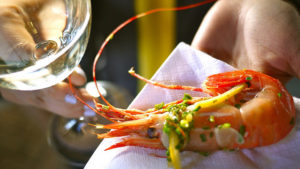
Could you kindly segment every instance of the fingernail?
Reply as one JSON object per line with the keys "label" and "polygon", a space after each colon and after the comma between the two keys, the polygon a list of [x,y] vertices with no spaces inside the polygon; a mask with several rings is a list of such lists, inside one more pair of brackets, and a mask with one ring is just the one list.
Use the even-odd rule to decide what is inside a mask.
{"label": "fingernail", "polygon": [[80,67],[76,67],[74,71],[78,74],[84,77],[86,77],[85,73]]}
{"label": "fingernail", "polygon": [[67,94],[65,97],[65,102],[71,104],[76,104],[77,103],[77,99],[72,95]]}
{"label": "fingernail", "polygon": [[85,117],[92,117],[96,115],[96,114],[93,110],[89,109],[86,109],[83,114],[84,114]]}
{"label": "fingernail", "polygon": [[83,106],[85,107],[84,108],[85,110],[90,109],[90,108],[86,105],[89,105],[89,106],[94,108],[95,106],[94,107],[94,102],[90,101],[87,101],[86,104],[88,104]]}
{"label": "fingernail", "polygon": [[[84,108],[85,112],[84,110],[84,116],[87,117],[95,116],[96,114],[92,109],[85,105],[84,104]],[[88,105],[94,108],[95,107],[93,102],[87,102]]]}
{"label": "fingernail", "polygon": [[72,74],[71,79],[73,84],[79,86],[84,85],[86,82],[86,76],[84,72],[80,67],[76,67],[73,73]]}

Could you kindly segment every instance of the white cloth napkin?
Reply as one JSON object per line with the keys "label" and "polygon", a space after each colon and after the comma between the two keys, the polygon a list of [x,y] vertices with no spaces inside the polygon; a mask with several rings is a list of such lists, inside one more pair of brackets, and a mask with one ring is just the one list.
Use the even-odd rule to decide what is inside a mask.
{"label": "white cloth napkin", "polygon": [[[300,120],[299,116],[300,108],[300,99],[294,98],[296,104],[297,110],[296,126],[290,134],[283,140],[276,144],[269,146],[252,149],[247,149],[235,152],[219,151],[213,153],[206,157],[194,152],[181,152],[182,165],[184,169],[217,169],[221,168],[240,169],[273,169],[296,168],[300,168]],[[167,84],[174,84],[196,86],[200,87],[205,78],[212,74],[233,70],[234,68],[223,62],[215,59],[202,52],[198,51],[183,43],[180,43],[152,78],[153,80],[163,82]],[[161,169],[168,168],[167,163],[165,158],[156,157],[152,154],[164,155],[165,151],[156,150],[152,150],[144,148],[134,147],[127,147],[104,151],[104,149],[121,140],[117,138],[103,140],[86,165],[84,169]],[[193,95],[201,95],[200,93],[172,90],[146,85],[131,104],[130,108],[146,109],[151,108],[155,105],[163,101],[166,103],[183,97],[183,93],[189,93]]]}

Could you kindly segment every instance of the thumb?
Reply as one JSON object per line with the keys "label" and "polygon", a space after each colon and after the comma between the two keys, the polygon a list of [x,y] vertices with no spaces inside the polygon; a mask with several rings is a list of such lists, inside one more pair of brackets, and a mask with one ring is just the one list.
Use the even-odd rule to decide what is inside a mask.
{"label": "thumb", "polygon": [[72,71],[71,77],[71,81],[70,81],[73,85],[77,86],[81,86],[85,84],[87,80],[86,77],[85,73],[78,65],[78,68],[77,66],[73,72]]}

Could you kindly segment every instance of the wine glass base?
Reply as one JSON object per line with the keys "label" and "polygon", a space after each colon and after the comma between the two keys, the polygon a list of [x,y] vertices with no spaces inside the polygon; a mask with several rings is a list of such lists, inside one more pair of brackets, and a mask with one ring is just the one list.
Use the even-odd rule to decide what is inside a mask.
{"label": "wine glass base", "polygon": [[101,140],[97,139],[96,135],[93,135],[89,133],[85,133],[83,130],[83,126],[87,124],[77,119],[70,119],[59,116],[54,116],[50,124],[50,129],[48,135],[48,141],[51,146],[56,150],[69,165],[79,167],[83,167],[87,162],[99,144],[100,144]]}

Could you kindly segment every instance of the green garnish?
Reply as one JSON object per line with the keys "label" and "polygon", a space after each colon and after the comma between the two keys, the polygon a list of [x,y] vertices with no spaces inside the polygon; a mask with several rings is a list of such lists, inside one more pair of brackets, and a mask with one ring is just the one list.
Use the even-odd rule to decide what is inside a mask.
{"label": "green garnish", "polygon": [[173,122],[178,123],[179,121],[177,116],[175,115],[169,115],[169,118],[168,119]]}
{"label": "green garnish", "polygon": [[241,108],[241,104],[235,104],[234,106],[239,109]]}
{"label": "green garnish", "polygon": [[241,144],[245,141],[244,140],[243,136],[239,136],[238,139],[238,143]]}
{"label": "green garnish", "polygon": [[202,142],[206,142],[207,141],[206,136],[205,134],[200,134],[200,138]]}
{"label": "green garnish", "polygon": [[102,108],[105,110],[109,110],[109,106],[103,105],[102,104]]}
{"label": "green garnish", "polygon": [[[169,145],[168,152],[166,153],[168,161],[171,163],[174,168],[180,168],[180,160],[179,153],[189,141],[190,137],[190,133],[194,126],[194,116],[198,111],[200,109],[204,109],[209,108],[220,105],[230,98],[241,92],[246,86],[246,84],[241,84],[234,87],[228,91],[218,96],[203,100],[197,102],[193,104],[193,108],[189,109],[186,107],[190,106],[190,100],[193,98],[189,95],[184,93],[183,101],[180,103],[174,104],[167,106],[163,103],[155,105],[156,110],[162,109],[169,114],[166,118],[163,129],[163,132],[167,134],[169,138]],[[199,136],[202,142],[206,142],[208,135],[211,139],[214,135],[213,130],[207,134],[202,133]],[[208,121],[215,124],[215,118],[213,115],[209,115]],[[230,127],[230,123],[225,123],[220,127],[226,128]],[[210,125],[208,126],[203,126],[203,130],[210,130]],[[206,156],[209,154],[205,151],[204,154]]]}
{"label": "green garnish", "polygon": [[193,128],[193,124],[194,122],[193,118],[194,114],[194,111],[188,110],[187,107],[189,104],[187,99],[190,99],[189,95],[185,95],[183,102],[177,104],[173,104],[169,106],[166,107],[165,104],[159,104],[154,107],[157,109],[163,108],[165,110],[164,111],[168,112],[168,116],[167,116],[164,124],[163,131],[165,133],[169,136],[169,152],[171,152],[167,154],[167,159],[175,168],[181,166],[178,164],[179,158],[179,151],[183,148],[184,148],[185,143],[187,143],[190,138],[190,132]]}
{"label": "green garnish", "polygon": [[289,124],[292,125],[296,124],[295,123],[295,120],[293,116],[292,119],[291,119]]}
{"label": "green garnish", "polygon": [[169,125],[166,123],[163,128],[163,132],[169,135],[170,134],[170,130],[171,130]]}
{"label": "green garnish", "polygon": [[180,131],[180,128],[178,126],[175,131],[175,133],[176,133],[178,137],[182,137],[182,135]]}
{"label": "green garnish", "polygon": [[184,98],[183,96],[182,100],[191,100],[192,98],[189,94],[185,93],[184,94]]}
{"label": "green garnish", "polygon": [[217,127],[220,129],[230,128],[231,126],[231,124],[229,123],[225,123],[220,125]]}
{"label": "green garnish", "polygon": [[243,137],[245,135],[246,131],[246,126],[245,125],[241,125],[239,131],[239,132]]}
{"label": "green garnish", "polygon": [[163,101],[162,103],[158,104],[155,105],[155,109],[158,110],[162,109],[164,106],[165,105]]}
{"label": "green garnish", "polygon": [[203,130],[207,130],[211,128],[208,126],[203,126],[202,128]]}
{"label": "green garnish", "polygon": [[206,158],[209,154],[209,152],[199,152],[199,154],[205,156]]}
{"label": "green garnish", "polygon": [[277,93],[277,94],[280,99],[282,96],[282,94],[281,93]]}
{"label": "green garnish", "polygon": [[201,106],[197,106],[194,110],[196,112],[201,109]]}
{"label": "green garnish", "polygon": [[209,136],[211,139],[214,135],[214,133],[212,132],[211,133],[210,131]]}
{"label": "green garnish", "polygon": [[166,151],[166,155],[168,158],[167,159],[170,163],[171,161],[171,160],[169,156],[170,156],[170,152],[168,147]]}
{"label": "green garnish", "polygon": [[248,81],[252,80],[252,77],[246,77],[247,82]]}

